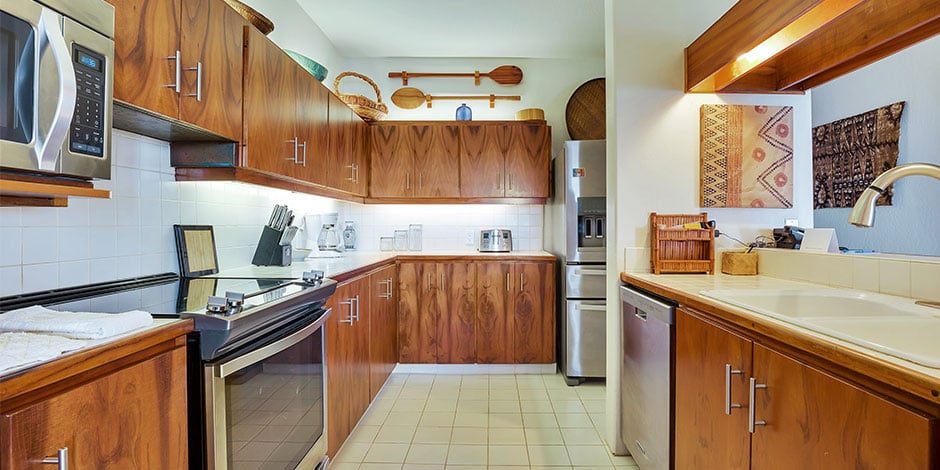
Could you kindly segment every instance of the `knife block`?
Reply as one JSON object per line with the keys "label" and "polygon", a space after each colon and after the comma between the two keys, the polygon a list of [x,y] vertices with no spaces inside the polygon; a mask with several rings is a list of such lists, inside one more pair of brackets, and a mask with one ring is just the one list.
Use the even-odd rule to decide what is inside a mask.
{"label": "knife block", "polygon": [[280,245],[280,240],[284,232],[265,225],[252,260],[252,265],[265,266],[287,266],[291,265],[292,255],[291,244]]}

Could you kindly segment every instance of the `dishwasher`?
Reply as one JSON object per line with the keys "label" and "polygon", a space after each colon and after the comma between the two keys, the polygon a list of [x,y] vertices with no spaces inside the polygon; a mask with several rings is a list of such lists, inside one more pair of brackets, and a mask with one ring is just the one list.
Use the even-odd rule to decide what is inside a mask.
{"label": "dishwasher", "polygon": [[621,314],[622,318],[621,404],[622,421],[621,438],[640,468],[644,470],[667,470],[673,467],[672,449],[674,438],[673,425],[674,395],[673,391],[675,339],[675,315],[676,303],[629,285],[620,287]]}

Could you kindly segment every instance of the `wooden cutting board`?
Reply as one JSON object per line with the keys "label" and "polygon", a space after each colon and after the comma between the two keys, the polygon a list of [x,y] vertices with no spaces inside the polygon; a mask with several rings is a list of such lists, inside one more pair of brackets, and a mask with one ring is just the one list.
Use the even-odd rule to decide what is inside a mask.
{"label": "wooden cutting board", "polygon": [[578,87],[568,100],[566,111],[566,123],[569,136],[571,140],[601,140],[606,138],[606,87],[604,78],[597,78],[588,81]]}

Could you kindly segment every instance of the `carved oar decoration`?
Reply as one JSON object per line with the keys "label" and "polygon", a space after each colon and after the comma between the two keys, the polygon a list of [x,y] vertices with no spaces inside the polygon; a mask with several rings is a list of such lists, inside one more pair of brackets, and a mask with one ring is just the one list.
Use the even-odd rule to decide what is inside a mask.
{"label": "carved oar decoration", "polygon": [[483,73],[476,71],[472,73],[432,73],[410,72],[405,71],[399,72],[389,72],[388,78],[401,78],[403,87],[408,85],[408,80],[412,78],[429,77],[447,78],[460,77],[473,77],[475,85],[479,86],[481,81],[481,77],[488,77],[498,84],[508,86],[517,85],[523,80],[523,72],[519,67],[512,65],[504,65],[495,68],[489,72]]}
{"label": "carved oar decoration", "polygon": [[405,109],[415,109],[426,103],[427,108],[432,108],[432,100],[456,100],[460,101],[475,100],[488,100],[491,108],[495,108],[495,100],[503,100],[518,101],[522,98],[517,95],[513,96],[483,95],[442,95],[436,96],[428,95],[419,89],[411,87],[404,87],[395,91],[391,97],[391,101],[400,108]]}

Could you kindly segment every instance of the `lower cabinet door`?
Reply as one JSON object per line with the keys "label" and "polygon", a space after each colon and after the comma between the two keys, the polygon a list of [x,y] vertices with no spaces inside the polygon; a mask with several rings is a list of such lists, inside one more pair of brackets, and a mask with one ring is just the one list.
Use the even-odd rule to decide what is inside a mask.
{"label": "lower cabinet door", "polygon": [[475,325],[476,300],[475,295],[475,266],[471,263],[442,263],[437,265],[440,282],[439,300],[441,315],[438,321],[438,335],[439,340],[438,363],[472,364],[476,362]]}
{"label": "lower cabinet door", "polygon": [[555,333],[554,268],[552,262],[519,262],[514,265],[512,278],[514,294],[513,317],[513,354],[515,363],[547,364],[555,362]]}
{"label": "lower cabinet door", "polygon": [[761,345],[755,343],[753,352],[755,387],[754,398],[755,430],[752,435],[751,469],[801,468],[810,469],[888,468],[919,469],[935,468],[938,464],[931,452],[931,439],[936,439],[934,432],[936,420],[894,404]]}
{"label": "lower cabinet door", "polygon": [[373,399],[386,381],[398,361],[398,349],[397,286],[397,268],[393,265],[376,272],[370,275],[371,298],[369,327],[370,331],[369,347],[370,351],[370,395]]}
{"label": "lower cabinet door", "polygon": [[512,263],[504,263],[489,262],[477,264],[477,304],[476,327],[477,359],[479,363],[510,363],[514,362],[512,345],[513,335],[513,318],[511,314],[512,304]]}
{"label": "lower cabinet door", "polygon": [[400,263],[399,268],[399,301],[398,306],[399,326],[399,360],[403,363],[436,363],[439,340],[438,335],[438,320],[440,313],[437,297],[439,282],[436,263]]}
{"label": "lower cabinet door", "polygon": [[180,347],[20,410],[0,417],[0,428],[6,436],[1,440],[0,467],[6,470],[32,469],[41,470],[55,467],[41,462],[44,458],[56,457],[59,449],[67,448],[67,467],[78,469],[124,469],[139,468],[162,469],[188,469],[186,355],[185,348]]}

